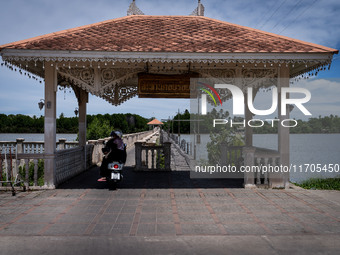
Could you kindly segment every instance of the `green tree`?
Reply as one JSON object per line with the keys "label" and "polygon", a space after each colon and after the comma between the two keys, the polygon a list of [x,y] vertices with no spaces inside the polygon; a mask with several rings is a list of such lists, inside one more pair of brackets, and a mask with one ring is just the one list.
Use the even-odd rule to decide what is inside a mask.
{"label": "green tree", "polygon": [[110,121],[106,119],[102,119],[99,117],[95,117],[89,125],[87,129],[87,140],[96,140],[107,137],[110,135],[111,131],[115,130],[114,129],[114,127],[110,125]]}
{"label": "green tree", "polygon": [[221,158],[221,146],[239,146],[244,145],[244,138],[241,134],[236,131],[236,128],[224,128],[218,132],[210,133],[210,142],[207,143],[208,158],[209,164],[221,164],[220,160]]}

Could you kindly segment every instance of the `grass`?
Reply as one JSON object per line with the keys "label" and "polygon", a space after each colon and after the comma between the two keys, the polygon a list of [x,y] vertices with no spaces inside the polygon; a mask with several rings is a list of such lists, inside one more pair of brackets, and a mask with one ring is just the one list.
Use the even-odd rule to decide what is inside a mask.
{"label": "grass", "polygon": [[305,189],[309,189],[328,190],[340,190],[340,178],[328,178],[324,179],[316,178],[311,178],[311,179],[304,181],[301,183],[293,183],[296,185],[301,187]]}

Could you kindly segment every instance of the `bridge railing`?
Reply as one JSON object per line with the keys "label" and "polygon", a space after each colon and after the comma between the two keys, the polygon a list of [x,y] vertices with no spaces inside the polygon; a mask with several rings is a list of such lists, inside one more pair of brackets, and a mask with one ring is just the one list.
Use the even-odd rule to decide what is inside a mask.
{"label": "bridge railing", "polygon": [[11,182],[15,184],[22,182],[26,187],[34,187],[43,186],[43,179],[44,165],[43,167],[44,154],[31,154],[25,153],[15,154],[11,154],[11,150],[8,155],[6,154],[0,154],[0,187],[10,187]]}
{"label": "bridge railing", "polygon": [[[112,137],[106,137],[106,138],[95,140],[89,140],[88,143],[93,145],[94,146],[93,150],[92,159],[92,163],[95,165],[100,165],[102,161],[103,157],[102,149],[105,145],[104,146],[104,142],[107,142]],[[149,136],[155,131],[151,130],[150,131],[146,131],[142,132],[127,134],[123,135],[123,140],[126,145],[127,145],[127,149],[131,148],[138,140],[144,139]]]}
{"label": "bridge railing", "polygon": [[[49,156],[43,153],[11,153],[11,150],[9,154],[0,154],[0,187],[10,187],[10,183],[16,184],[21,183],[28,189],[38,189],[44,186],[44,176],[45,170],[44,165],[44,161]],[[85,154],[84,147],[76,147],[57,151],[55,156],[56,160],[56,171],[55,176],[57,185],[69,179],[90,167],[92,164],[92,159],[93,145],[86,145],[86,155]],[[87,161],[85,163],[85,156]]]}
{"label": "bridge railing", "polygon": [[260,184],[269,185],[269,183],[270,173],[263,166],[266,166],[266,167],[270,166],[274,167],[279,165],[280,155],[278,151],[262,148],[256,148],[255,155],[254,154],[255,164],[257,166],[262,166],[258,168],[258,170],[255,175],[256,181],[256,185],[262,185]]}
{"label": "bridge railing", "polygon": [[239,168],[240,166],[244,164],[243,159],[242,150],[244,146],[229,146],[225,143],[221,143],[220,148],[221,155],[220,156],[220,160],[219,164],[222,165],[231,165],[235,166]]}
{"label": "bridge railing", "polygon": [[92,144],[88,144],[85,148],[83,147],[78,147],[61,150],[56,153],[56,174],[55,172],[56,180],[56,184],[60,184],[75,176],[84,171],[92,166],[92,156],[94,147]]}
{"label": "bridge railing", "polygon": [[[44,153],[44,142],[42,141],[25,141],[25,139],[21,138],[17,138],[16,141],[0,141],[0,153],[3,154],[9,154],[11,149],[12,154],[13,153],[27,153],[29,154]],[[67,149],[77,147],[79,142],[75,141],[68,141],[64,138],[60,138],[56,143],[56,149],[59,150]]]}
{"label": "bridge railing", "polygon": [[162,135],[163,130],[155,129],[154,131],[135,143],[135,171],[166,170],[164,171],[170,170],[171,158],[171,142],[164,142]]}
{"label": "bridge railing", "polygon": [[[89,141],[85,148],[78,146],[78,142],[69,142],[64,139],[60,139],[56,144],[56,153],[52,155],[46,155],[44,152],[44,142],[25,142],[24,139],[19,138],[14,142],[0,142],[0,189],[9,189],[12,184],[17,184],[21,183],[28,189],[37,189],[44,188],[44,177],[45,173],[44,160],[52,157],[55,159],[56,169],[54,174],[56,186],[62,183],[92,166],[94,164],[99,164],[102,159],[101,149],[104,145],[103,141],[111,139],[106,138],[93,141]],[[135,142],[153,133],[153,130],[149,131],[123,135],[123,139],[129,149]]]}
{"label": "bridge railing", "polygon": [[269,171],[269,167],[274,167],[279,165],[280,157],[279,151],[262,148],[254,147],[243,147],[244,166],[250,171],[245,172],[244,176],[245,182],[245,187],[259,186],[262,185],[269,186],[271,178],[274,178]]}
{"label": "bridge railing", "polygon": [[163,130],[161,130],[161,137],[162,135],[164,141],[167,141],[174,146],[172,147],[177,150],[180,155],[183,156],[189,168],[193,169],[194,168],[195,150],[195,146],[193,149],[192,142],[188,142],[184,139],[180,139],[178,135],[174,134],[172,134]]}
{"label": "bridge railing", "polygon": [[193,155],[193,149],[192,142],[190,142],[184,139],[181,139],[180,136],[179,136],[175,134],[168,134],[164,131],[161,132],[163,132],[163,136],[167,136],[167,137],[172,139],[172,142],[178,145],[181,150],[185,153],[189,155]]}
{"label": "bridge railing", "polygon": [[170,170],[171,156],[171,142],[165,142],[161,145],[150,144],[143,142],[135,142],[135,159],[136,163],[135,170],[137,171],[160,170]]}

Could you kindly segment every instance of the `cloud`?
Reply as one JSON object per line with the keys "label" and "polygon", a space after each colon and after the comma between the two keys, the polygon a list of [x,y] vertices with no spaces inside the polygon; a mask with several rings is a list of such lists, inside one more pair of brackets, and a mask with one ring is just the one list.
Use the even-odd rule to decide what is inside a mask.
{"label": "cloud", "polygon": [[[291,86],[293,87],[304,88],[311,92],[311,100],[304,104],[305,108],[312,113],[312,116],[305,116],[296,106],[291,113],[291,118],[303,119],[307,119],[311,117],[318,117],[319,115],[326,116],[331,114],[340,116],[340,102],[339,98],[340,92],[340,79],[315,79],[311,80],[307,79],[303,79]],[[256,95],[255,101],[254,105],[256,109],[268,109],[271,105],[272,101],[271,97],[272,95],[272,91],[268,92],[261,92]],[[305,95],[291,95],[291,98],[301,98]],[[277,116],[277,114],[273,116]]]}
{"label": "cloud", "polygon": [[214,18],[249,27],[260,29],[264,31],[270,32],[306,41],[326,45],[324,46],[335,47],[339,45],[340,29],[340,19],[336,18],[340,9],[340,2],[336,0],[324,1],[312,1],[304,0],[299,2],[295,0],[281,1],[255,1],[251,0],[235,1],[218,1],[203,1],[207,11],[206,12],[208,16]]}
{"label": "cloud", "polygon": [[328,94],[329,95],[337,96],[337,93],[340,93],[340,80],[339,78],[333,79],[327,79],[321,78],[323,79],[315,79],[311,80],[307,79],[301,81],[293,84],[292,87],[299,87],[308,89],[310,92],[315,94],[320,97],[324,97],[324,95],[317,95],[319,91],[323,91],[323,92]]}
{"label": "cloud", "polygon": [[[312,97],[309,103],[310,107],[314,107],[317,113],[317,109],[322,110],[326,109],[329,110],[327,115],[332,114],[340,114],[339,108],[340,104],[339,96],[340,94],[340,79],[334,79],[330,80],[324,79],[318,79],[314,80],[305,80],[293,86],[302,87],[308,89],[311,93]],[[332,109],[333,106],[333,111]],[[325,114],[320,114],[323,115]]]}

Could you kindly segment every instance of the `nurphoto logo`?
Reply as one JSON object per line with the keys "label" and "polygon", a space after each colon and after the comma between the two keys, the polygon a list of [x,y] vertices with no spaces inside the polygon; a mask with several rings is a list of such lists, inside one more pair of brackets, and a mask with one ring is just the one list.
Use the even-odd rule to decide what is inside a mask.
{"label": "nurphoto logo", "polygon": [[[201,86],[205,86],[198,88],[203,92],[200,99],[201,103],[201,114],[206,116],[208,102],[207,98],[208,94],[216,107],[217,103],[212,93],[214,93],[222,107],[222,101],[220,96],[216,89],[219,89],[220,91],[227,90],[226,94],[230,92],[233,100],[232,112],[234,116],[240,115],[245,116],[245,102],[247,102],[248,109],[253,115],[266,116],[273,114],[277,110],[280,98],[281,115],[285,116],[291,107],[295,107],[301,111],[306,116],[310,116],[312,115],[304,105],[305,103],[309,102],[311,98],[311,94],[307,89],[303,88],[282,87],[279,92],[276,87],[272,88],[272,103],[270,109],[261,110],[255,108],[253,100],[253,87],[247,87],[247,101],[245,101],[245,96],[242,90],[238,86],[230,84],[214,84],[214,86],[201,82],[197,82]],[[293,127],[297,126],[297,121],[293,119],[267,119],[263,120],[259,119],[249,119],[246,124],[246,120],[236,122],[231,119],[213,119],[213,126],[220,125],[224,125],[230,123],[231,126],[236,125],[247,125],[251,127],[262,127],[265,121],[270,122],[273,128],[275,122],[280,122],[281,125],[285,127]],[[290,98],[293,94],[304,95],[300,98]],[[211,93],[208,89],[209,89],[213,92]]]}

